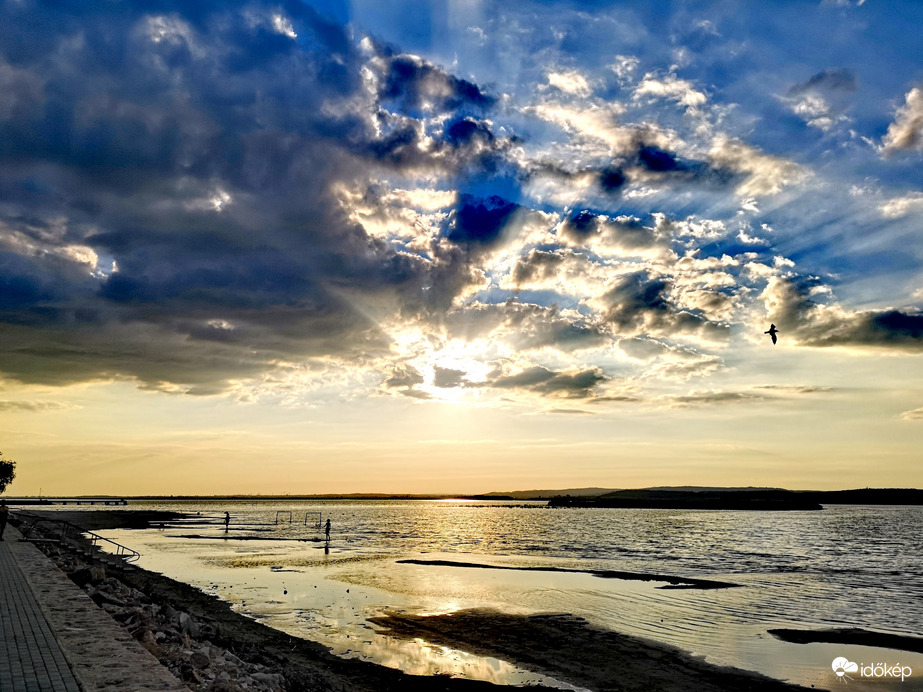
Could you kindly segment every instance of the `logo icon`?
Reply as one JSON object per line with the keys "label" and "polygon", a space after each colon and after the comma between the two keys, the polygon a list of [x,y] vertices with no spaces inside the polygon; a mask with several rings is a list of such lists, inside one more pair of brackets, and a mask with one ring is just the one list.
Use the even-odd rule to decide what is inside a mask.
{"label": "logo icon", "polygon": [[854,673],[858,672],[859,668],[858,664],[850,661],[844,657],[838,657],[832,661],[832,668],[836,675],[838,680],[845,683],[847,679],[853,679],[846,673]]}

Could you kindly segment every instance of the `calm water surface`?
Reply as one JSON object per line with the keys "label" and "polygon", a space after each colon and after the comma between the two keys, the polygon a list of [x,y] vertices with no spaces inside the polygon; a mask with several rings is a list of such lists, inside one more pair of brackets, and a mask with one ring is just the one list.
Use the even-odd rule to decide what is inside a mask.
{"label": "calm water surface", "polygon": [[[896,683],[852,681],[850,689],[921,689],[923,655],[860,647],[786,644],[765,633],[771,627],[858,627],[919,637],[923,626],[923,508],[832,506],[821,512],[743,512],[606,509],[549,509],[538,503],[400,501],[358,502],[132,503],[132,508],[169,509],[202,514],[188,526],[140,531],[110,531],[106,535],[142,553],[141,566],[196,585],[233,603],[238,610],[288,632],[326,644],[341,655],[362,657],[418,673],[449,673],[520,685],[540,678],[502,662],[416,642],[401,642],[374,631],[366,618],[391,612],[442,613],[473,607],[491,607],[514,613],[569,612],[597,625],[674,644],[716,663],[738,666],[823,689],[837,683],[829,663],[840,654],[858,662],[912,665],[914,679]],[[444,559],[488,565],[620,570],[725,580],[743,587],[717,590],[661,589],[662,583],[602,579],[590,574],[480,569],[397,563],[401,558]],[[318,540],[323,535],[303,522],[309,512],[318,512],[334,526],[328,551],[322,542],[295,540],[239,540],[245,537]],[[228,539],[218,521],[226,510],[233,516]]]}

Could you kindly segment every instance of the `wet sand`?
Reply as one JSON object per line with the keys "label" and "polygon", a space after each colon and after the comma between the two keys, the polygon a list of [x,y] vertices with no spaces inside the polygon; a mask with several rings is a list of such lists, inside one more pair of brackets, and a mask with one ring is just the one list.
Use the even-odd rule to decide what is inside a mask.
{"label": "wet sand", "polygon": [[643,573],[609,570],[582,570],[542,566],[538,567],[491,565],[459,561],[443,560],[403,559],[397,563],[483,569],[578,573],[589,574],[600,578],[639,581],[664,582],[666,585],[657,588],[720,589],[738,587],[738,584],[713,580],[681,577],[670,575]]}
{"label": "wet sand", "polygon": [[674,647],[594,627],[581,618],[566,614],[514,615],[488,610],[467,610],[444,615],[425,616],[395,615],[371,620],[389,635],[410,638],[422,638],[431,642],[503,659],[513,660],[519,665],[591,690],[647,692],[653,690],[715,692],[722,690],[801,690],[805,688],[780,682],[751,672],[709,664]]}
{"label": "wet sand", "polygon": [[842,628],[813,630],[791,629],[768,629],[768,633],[780,640],[798,644],[817,643],[841,644],[883,648],[901,651],[923,653],[923,638],[876,632],[858,628]]}
{"label": "wet sand", "polygon": [[[139,568],[106,565],[104,579],[90,579],[81,586],[94,590],[116,619],[133,624],[132,634],[177,670],[190,671],[187,682],[192,690],[232,690],[244,687],[215,687],[207,677],[210,662],[194,655],[178,663],[185,651],[220,650],[230,652],[245,665],[258,667],[261,675],[278,675],[285,680],[279,690],[482,690],[498,688],[490,683],[437,676],[414,676],[370,662],[336,657],[323,645],[286,634],[233,611],[229,604],[194,587]],[[569,614],[523,616],[483,610],[468,610],[447,615],[429,616],[393,615],[372,621],[391,637],[423,639],[433,644],[501,659],[578,687],[593,690],[789,690],[804,689],[749,672],[711,665],[674,647],[594,627]],[[123,612],[110,602],[130,592],[157,611],[185,614],[193,625],[180,633],[178,649],[150,634],[156,623],[138,627],[138,607]],[[47,512],[50,517],[66,519],[89,530],[120,527],[140,528],[172,518],[121,510],[93,511]],[[88,574],[86,567],[75,569],[74,556],[45,545],[69,575]],[[115,596],[104,595],[105,588],[115,589]]]}

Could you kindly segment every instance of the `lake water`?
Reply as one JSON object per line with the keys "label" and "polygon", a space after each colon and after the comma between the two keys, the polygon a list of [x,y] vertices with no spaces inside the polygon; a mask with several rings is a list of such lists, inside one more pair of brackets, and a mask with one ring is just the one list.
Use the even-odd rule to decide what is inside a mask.
{"label": "lake water", "polygon": [[[564,612],[582,616],[592,624],[673,644],[715,663],[732,665],[817,688],[832,688],[838,681],[830,666],[840,655],[858,663],[911,666],[911,680],[852,678],[849,690],[923,689],[923,655],[876,648],[820,644],[798,645],[778,641],[765,632],[771,628],[859,627],[882,632],[919,636],[923,626],[923,507],[831,506],[820,512],[744,512],[614,509],[548,509],[541,503],[449,501],[330,501],[326,502],[185,502],[131,503],[130,508],[202,513],[190,526],[138,531],[106,531],[104,535],[143,553],[138,565],[195,585],[234,604],[236,609],[282,630],[329,645],[339,655],[365,658],[415,673],[449,673],[511,684],[553,682],[503,662],[414,641],[400,641],[376,632],[366,619],[391,612],[445,613],[477,606],[518,613]],[[605,579],[583,572],[552,572],[484,569],[400,563],[405,558],[462,562],[499,566],[551,567],[578,570],[617,570],[734,582],[742,587],[712,590],[660,588],[664,583]],[[280,539],[322,539],[313,525],[317,513],[332,524],[331,543]],[[227,538],[221,520],[226,510],[233,516]]]}

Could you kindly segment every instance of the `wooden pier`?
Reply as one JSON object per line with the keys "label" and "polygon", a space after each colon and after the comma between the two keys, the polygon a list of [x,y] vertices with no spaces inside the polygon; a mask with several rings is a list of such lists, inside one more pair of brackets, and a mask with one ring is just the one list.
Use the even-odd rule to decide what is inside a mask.
{"label": "wooden pier", "polygon": [[9,497],[0,496],[0,500],[5,501],[7,505],[14,506],[70,505],[68,504],[81,505],[108,505],[123,506],[128,504],[124,498],[111,497]]}

